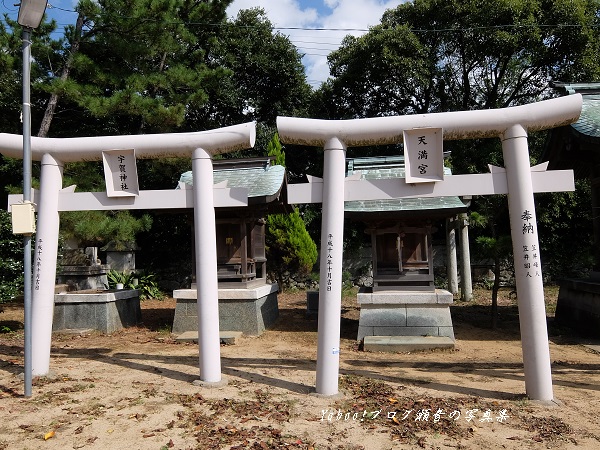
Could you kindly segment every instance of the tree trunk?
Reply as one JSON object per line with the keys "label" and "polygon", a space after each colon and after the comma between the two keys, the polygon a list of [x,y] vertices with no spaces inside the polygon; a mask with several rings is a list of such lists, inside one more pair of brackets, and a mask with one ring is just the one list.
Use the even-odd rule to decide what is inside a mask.
{"label": "tree trunk", "polygon": [[[68,58],[64,66],[60,77],[61,81],[65,81],[68,79],[75,54],[78,52],[81,40],[81,37],[84,20],[84,16],[82,11],[80,11],[77,18],[75,32],[74,42],[72,43]],[[52,93],[48,102],[38,133],[38,137],[46,137],[53,119],[60,96],[56,93]]]}

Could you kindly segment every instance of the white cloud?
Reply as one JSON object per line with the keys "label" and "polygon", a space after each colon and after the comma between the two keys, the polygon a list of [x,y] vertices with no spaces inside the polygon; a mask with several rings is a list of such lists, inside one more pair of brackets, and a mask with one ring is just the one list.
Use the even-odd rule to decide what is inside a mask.
{"label": "white cloud", "polygon": [[276,1],[270,0],[235,0],[229,7],[227,11],[228,15],[232,17],[236,16],[238,11],[242,9],[248,9],[256,7],[261,7],[266,11],[269,18],[274,25],[280,27],[297,26],[308,26],[315,23],[318,18],[317,11],[313,8],[301,8],[298,1],[294,0],[280,0]]}
{"label": "white cloud", "polygon": [[[369,27],[378,24],[385,10],[397,6],[407,0],[322,0],[324,7],[316,8],[307,5],[316,3],[306,0],[235,0],[228,9],[228,15],[234,17],[240,9],[246,9],[259,6],[264,8],[274,27],[322,28],[328,30],[278,30],[289,36],[291,40],[305,56],[303,60],[306,70],[308,80],[313,86],[317,86],[329,76],[329,69],[327,63],[327,55],[338,47],[344,37],[349,34],[357,36],[364,34]],[[328,12],[319,14],[317,9]]]}

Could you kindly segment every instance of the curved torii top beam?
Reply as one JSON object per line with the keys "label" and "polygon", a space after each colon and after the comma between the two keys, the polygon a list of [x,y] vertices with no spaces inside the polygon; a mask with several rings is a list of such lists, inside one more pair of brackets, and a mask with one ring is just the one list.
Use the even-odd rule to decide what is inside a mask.
{"label": "curved torii top beam", "polygon": [[580,115],[582,104],[581,94],[576,94],[525,105],[499,109],[450,112],[343,120],[330,120],[286,117],[278,116],[277,126],[281,141],[285,143],[302,145],[323,147],[327,141],[333,138],[339,139],[348,147],[392,144],[402,142],[403,138],[403,131],[416,128],[442,128],[445,140],[485,138],[499,137],[511,126],[518,124],[528,131],[537,131],[562,126],[575,122]]}
{"label": "curved torii top beam", "polygon": [[[177,156],[190,156],[195,148],[202,148],[211,155],[226,153],[253,147],[256,134],[256,126],[255,121],[243,124],[206,131],[183,133],[109,136],[66,138],[31,138],[32,160],[40,160],[44,154],[49,154],[64,162],[102,160],[102,151],[134,148],[136,152],[136,158],[143,159]],[[16,158],[23,158],[23,137],[20,135],[0,133],[0,153],[6,156]]]}

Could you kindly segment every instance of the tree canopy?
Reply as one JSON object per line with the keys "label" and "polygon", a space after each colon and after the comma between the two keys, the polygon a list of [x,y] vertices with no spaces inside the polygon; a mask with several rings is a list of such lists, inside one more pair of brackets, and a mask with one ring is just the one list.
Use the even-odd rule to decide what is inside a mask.
{"label": "tree canopy", "polygon": [[[600,60],[597,55],[600,44],[600,1],[593,0],[415,0],[386,11],[378,25],[361,37],[346,36],[340,48],[328,55],[331,77],[316,93],[312,100],[312,116],[334,119],[343,119],[510,107],[557,96],[551,81],[587,82],[600,79]],[[568,236],[566,222],[570,216],[582,218],[581,228],[591,232],[589,217],[589,198],[583,190],[579,195],[567,197],[578,202],[568,203],[558,194],[556,204],[561,204],[561,214],[539,214],[540,228],[551,230],[561,237],[540,241],[549,261],[559,260],[558,249],[568,244],[572,249],[581,249],[581,243],[589,240]],[[445,142],[445,150],[451,150],[450,164],[454,174],[486,172],[488,164],[503,165],[500,141],[496,139]],[[471,209],[486,217],[494,239],[500,239],[510,231],[505,196],[474,198]],[[533,163],[542,150],[547,133],[536,133],[529,136],[529,145]],[[360,149],[361,155],[388,152],[399,153],[400,148]],[[538,200],[548,203],[554,198],[550,195]],[[544,221],[553,221],[554,225],[544,225]],[[556,247],[556,238],[564,244]]]}
{"label": "tree canopy", "polygon": [[328,59],[332,78],[321,88],[322,102],[329,106],[320,111],[322,116],[334,118],[352,118],[462,110],[499,108],[536,101],[553,95],[549,86],[551,80],[587,81],[600,78],[600,66],[597,55],[600,42],[598,28],[600,5],[597,0],[415,0],[386,11],[380,23],[362,37],[347,36],[339,49],[331,53]]}

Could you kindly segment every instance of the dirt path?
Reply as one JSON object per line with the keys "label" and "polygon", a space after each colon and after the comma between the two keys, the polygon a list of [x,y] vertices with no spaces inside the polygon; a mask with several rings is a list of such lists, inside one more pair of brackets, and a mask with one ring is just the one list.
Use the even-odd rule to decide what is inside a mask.
{"label": "dirt path", "polygon": [[[32,399],[22,397],[23,330],[0,334],[0,449],[212,449],[286,449],[388,449],[392,448],[461,449],[526,449],[600,449],[600,355],[581,345],[564,330],[555,328],[550,317],[551,352],[554,392],[561,406],[547,407],[525,399],[521,350],[515,301],[504,292],[500,304],[500,329],[489,330],[488,291],[476,292],[482,300],[452,307],[457,341],[455,350],[417,353],[368,353],[358,350],[355,340],[359,311],[353,298],[343,299],[340,387],[345,396],[334,399],[309,395],[315,384],[317,317],[306,317],[304,293],[279,295],[280,317],[275,327],[259,337],[244,337],[235,345],[221,347],[222,371],[229,385],[218,389],[201,388],[191,383],[198,377],[198,345],[176,343],[168,331],[173,315],[174,300],[142,302],[144,326],[112,334],[55,335],[50,365],[54,377],[35,379]],[[22,309],[14,307],[0,313],[0,329],[17,328],[22,321]],[[550,290],[547,301],[551,312],[557,291]]]}

